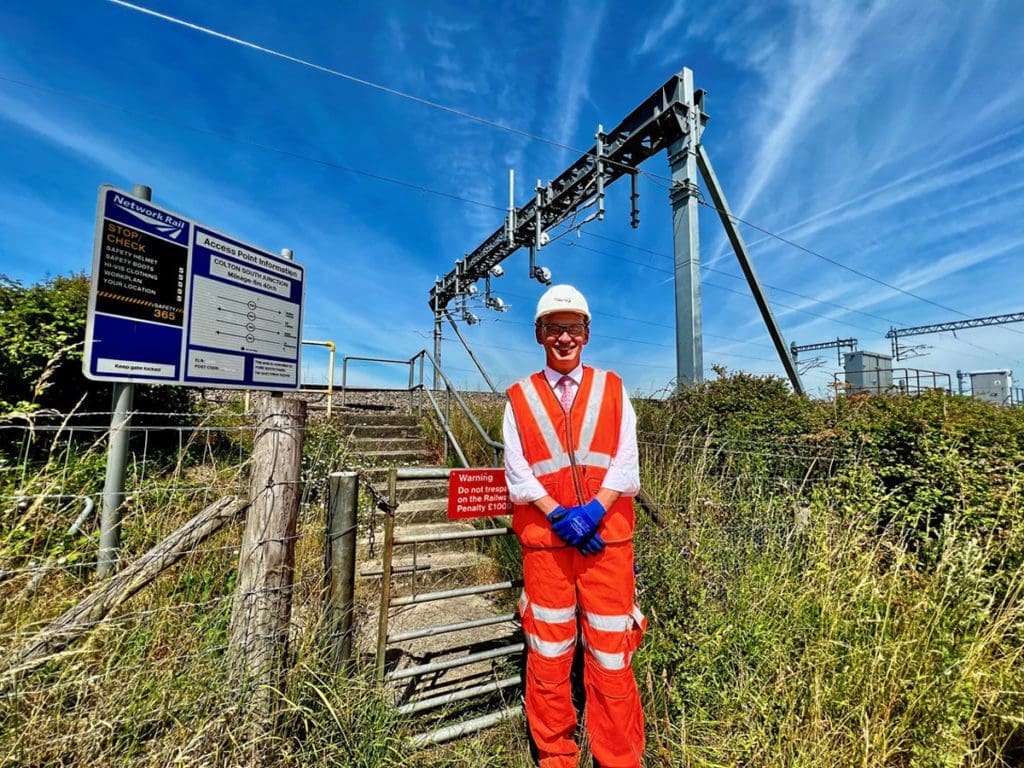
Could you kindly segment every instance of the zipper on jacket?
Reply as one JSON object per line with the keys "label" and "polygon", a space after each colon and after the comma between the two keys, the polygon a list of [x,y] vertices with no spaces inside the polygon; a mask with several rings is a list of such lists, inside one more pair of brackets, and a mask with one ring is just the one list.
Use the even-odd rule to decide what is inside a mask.
{"label": "zipper on jacket", "polygon": [[571,417],[572,409],[575,404],[575,396],[564,417],[566,441],[570,463],[571,473],[574,487],[577,497],[577,503],[580,505],[586,503],[583,492],[582,482],[579,476],[579,468],[576,462],[575,449],[572,438],[572,421]]}

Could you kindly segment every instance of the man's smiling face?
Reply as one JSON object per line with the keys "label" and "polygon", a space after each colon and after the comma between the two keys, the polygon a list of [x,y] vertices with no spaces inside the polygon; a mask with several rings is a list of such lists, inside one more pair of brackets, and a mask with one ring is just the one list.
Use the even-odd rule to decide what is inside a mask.
{"label": "man's smiling face", "polygon": [[567,374],[580,364],[582,350],[589,340],[589,329],[585,316],[579,312],[566,311],[550,313],[541,318],[536,328],[536,339],[545,349],[547,366],[563,374]]}

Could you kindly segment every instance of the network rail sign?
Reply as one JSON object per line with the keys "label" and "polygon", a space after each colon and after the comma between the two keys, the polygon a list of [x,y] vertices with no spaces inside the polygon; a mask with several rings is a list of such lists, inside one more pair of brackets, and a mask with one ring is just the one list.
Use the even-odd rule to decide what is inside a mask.
{"label": "network rail sign", "polygon": [[298,389],[299,383],[304,270],[301,265],[254,247],[109,186],[100,187],[83,371],[92,380],[271,390]]}

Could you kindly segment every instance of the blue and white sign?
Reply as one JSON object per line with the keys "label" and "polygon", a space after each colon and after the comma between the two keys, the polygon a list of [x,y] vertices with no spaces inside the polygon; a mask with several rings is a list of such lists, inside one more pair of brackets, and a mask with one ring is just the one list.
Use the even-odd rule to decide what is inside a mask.
{"label": "blue and white sign", "polygon": [[304,272],[303,266],[252,246],[106,185],[100,188],[83,371],[93,380],[272,390],[298,389],[299,383]]}

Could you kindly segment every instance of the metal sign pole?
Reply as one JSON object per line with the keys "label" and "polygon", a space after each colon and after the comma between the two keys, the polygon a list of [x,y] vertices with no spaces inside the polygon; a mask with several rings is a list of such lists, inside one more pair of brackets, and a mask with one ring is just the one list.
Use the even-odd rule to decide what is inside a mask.
{"label": "metal sign pole", "polygon": [[[440,387],[440,374],[439,369],[441,361],[442,347],[442,339],[441,310],[436,294],[433,300],[434,322],[433,340],[434,344],[433,357],[434,368],[433,377],[433,390],[437,391]],[[439,281],[435,283],[435,291],[439,288]]]}
{"label": "metal sign pole", "polygon": [[[112,406],[111,423],[108,440],[108,453],[100,522],[100,541],[97,562],[97,575],[102,578],[112,575],[116,569],[120,550],[122,510],[130,432],[130,425],[134,396],[134,383],[115,382],[112,386]],[[149,201],[152,199],[152,189],[144,185],[134,185],[133,196]]]}

